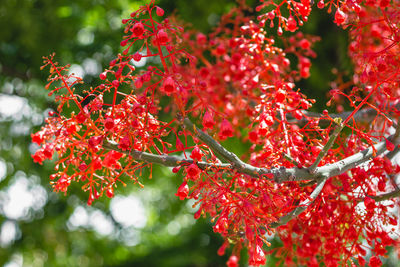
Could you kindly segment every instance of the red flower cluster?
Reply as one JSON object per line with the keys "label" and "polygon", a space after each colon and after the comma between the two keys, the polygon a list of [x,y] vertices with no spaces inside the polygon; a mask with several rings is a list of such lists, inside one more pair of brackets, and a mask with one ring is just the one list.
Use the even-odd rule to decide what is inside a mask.
{"label": "red flower cluster", "polygon": [[[85,96],[78,95],[73,87],[83,79],[68,74],[68,66],[59,66],[51,56],[44,59],[44,66],[50,66],[49,83],[46,87],[58,102],[57,112],[52,112],[40,131],[32,135],[32,141],[40,146],[33,156],[35,162],[41,163],[57,154],[55,172],[50,178],[55,190],[65,192],[72,183],[80,183],[88,195],[88,205],[103,195],[113,198],[115,185],[130,180],[136,183],[141,169],[156,163],[174,167],[172,171],[176,174],[183,167],[184,180],[175,194],[180,200],[194,198],[198,209],[194,218],[209,215],[214,223],[214,230],[226,239],[218,253],[222,255],[229,244],[233,244],[233,253],[226,264],[231,267],[238,266],[240,250],[245,247],[249,254],[249,264],[256,266],[266,264],[266,254],[275,253],[286,265],[337,266],[355,262],[364,266],[368,249],[374,254],[369,261],[370,266],[380,266],[387,246],[399,244],[389,234],[397,228],[398,219],[389,210],[399,203],[389,199],[399,194],[395,178],[400,172],[400,168],[392,159],[398,147],[400,94],[399,86],[400,68],[399,43],[400,1],[318,1],[317,8],[335,9],[334,21],[338,26],[350,28],[350,55],[355,67],[354,80],[331,89],[332,98],[328,103],[341,112],[345,106],[353,107],[350,114],[315,114],[308,111],[316,100],[309,99],[296,88],[296,82],[312,75],[310,60],[316,56],[312,46],[320,38],[297,32],[308,19],[313,3],[309,0],[282,1],[278,4],[271,0],[263,0],[256,10],[261,13],[256,20],[251,18],[243,1],[220,19],[220,24],[208,35],[172,24],[173,19],[161,19],[165,12],[152,1],[123,20],[125,35],[120,45],[125,48],[99,76],[103,84],[85,91]],[[225,148],[218,142],[234,137],[250,143],[248,153],[241,158]],[[266,234],[279,236],[283,246],[264,251],[263,244],[269,245]],[[131,63],[152,57],[151,62],[161,62],[138,71]],[[285,37],[275,37],[267,32],[265,25],[272,27],[277,26],[278,36],[286,29]],[[174,117],[169,121],[162,121],[157,115],[162,110]],[[168,155],[175,152],[184,153],[182,160]],[[66,112],[65,106],[76,107],[73,113]],[[186,152],[192,148],[189,159]],[[187,120],[203,127],[198,128]]]}

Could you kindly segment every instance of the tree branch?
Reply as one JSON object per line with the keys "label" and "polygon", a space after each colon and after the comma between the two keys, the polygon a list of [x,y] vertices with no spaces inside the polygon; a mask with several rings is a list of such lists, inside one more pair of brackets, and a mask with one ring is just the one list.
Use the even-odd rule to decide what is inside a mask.
{"label": "tree branch", "polygon": [[396,190],[383,194],[375,196],[368,196],[373,199],[377,202],[379,202],[391,199],[396,197],[400,197],[400,189],[396,189]]}
{"label": "tree branch", "polygon": [[[209,146],[215,153],[220,154],[223,159],[227,160],[231,164],[219,164],[203,162],[199,162],[198,166],[204,169],[209,167],[222,168],[230,167],[238,172],[257,178],[264,177],[273,178],[275,182],[280,183],[291,181],[319,180],[339,175],[388,151],[386,147],[386,142],[384,141],[337,162],[329,164],[316,168],[314,173],[310,173],[307,168],[286,168],[282,167],[278,168],[259,168],[243,162],[233,153],[226,149],[209,135],[195,126],[189,119],[185,118],[184,123],[185,127],[199,139]],[[131,156],[136,160],[140,160],[150,163],[155,163],[170,167],[179,166],[185,163],[189,164],[194,162],[191,160],[185,159],[174,156],[162,155],[157,155],[150,153],[135,150],[129,151],[124,151],[118,148],[116,144],[105,140],[103,146],[108,149],[112,149]],[[387,138],[392,141],[397,146],[399,142],[393,135]]]}
{"label": "tree branch", "polygon": [[309,171],[310,173],[314,173],[318,165],[328,152],[330,148],[331,148],[342,129],[343,129],[344,125],[341,123],[342,119],[338,118],[339,119],[335,119],[335,123],[337,123],[337,127],[334,130],[328,141],[322,149],[318,155],[316,159],[313,164],[309,167]]}
{"label": "tree branch", "polygon": [[212,151],[222,156],[222,158],[229,162],[237,167],[239,167],[243,165],[245,165],[245,163],[241,161],[237,155],[232,152],[231,152],[226,149],[213,138],[193,124],[188,118],[184,118],[183,123],[184,127],[200,140],[202,141],[210,147]]}
{"label": "tree branch", "polygon": [[[218,154],[230,163],[219,163],[197,162],[198,167],[202,169],[213,168],[226,168],[230,167],[241,173],[258,178],[264,176],[272,176],[277,183],[281,183],[287,181],[295,181],[312,180],[317,181],[317,185],[308,198],[299,204],[299,206],[285,216],[280,217],[278,221],[270,224],[269,227],[275,228],[285,224],[302,213],[312,204],[322,191],[326,182],[330,177],[339,175],[376,157],[388,151],[386,147],[386,141],[381,142],[362,151],[337,162],[318,167],[317,166],[329,150],[343,127],[341,123],[336,128],[322,151],[321,151],[316,160],[310,168],[273,168],[269,169],[265,168],[259,168],[243,162],[236,155],[225,148],[209,135],[198,128],[186,117],[183,121],[185,128],[191,132],[196,137],[209,146],[212,151]],[[135,150],[127,151],[120,149],[116,143],[106,140],[102,143],[104,148],[117,151],[131,156],[134,160],[159,164],[170,167],[179,166],[185,164],[190,164],[194,162],[193,160],[167,155],[159,155]],[[394,197],[400,196],[400,190],[397,189],[393,191],[379,196],[370,196],[377,201],[381,201],[390,199]],[[398,126],[395,134],[387,138],[398,146],[399,140],[400,126]],[[397,146],[394,151],[396,155],[400,147]]]}
{"label": "tree branch", "polygon": [[[137,150],[133,150],[129,151],[120,149],[117,144],[113,142],[108,140],[103,140],[103,146],[105,149],[114,150],[127,155],[131,156],[134,160],[147,162],[148,163],[154,163],[162,165],[169,167],[173,167],[178,166],[185,164],[190,164],[194,162],[193,160],[189,159],[182,158],[174,156],[164,155],[158,155],[146,152],[139,151]],[[230,166],[230,164],[217,164],[205,162],[196,162],[197,166],[201,169],[211,168],[226,168]]]}
{"label": "tree branch", "polygon": [[318,182],[318,183],[316,187],[307,199],[300,203],[299,206],[289,213],[287,215],[280,217],[278,221],[270,224],[269,227],[271,228],[275,228],[284,225],[294,218],[298,216],[308,208],[314,201],[322,191],[323,188],[328,178],[325,178]]}
{"label": "tree branch", "polygon": [[[371,108],[366,108],[359,110],[353,117],[355,121],[362,123],[369,123],[378,115],[383,113],[377,113],[379,112],[375,109]],[[341,118],[343,120],[345,120],[351,115],[352,111],[346,111],[348,112],[336,113],[338,114],[332,113],[328,115],[333,119],[337,118]],[[319,113],[307,111],[302,111],[303,114],[308,117],[320,118],[325,116]],[[305,124],[309,121],[305,118],[304,118],[299,121],[300,124]],[[400,103],[397,104],[391,107],[394,109],[400,109]],[[323,119],[321,120],[325,121],[328,119]],[[394,125],[396,124],[392,121]]]}

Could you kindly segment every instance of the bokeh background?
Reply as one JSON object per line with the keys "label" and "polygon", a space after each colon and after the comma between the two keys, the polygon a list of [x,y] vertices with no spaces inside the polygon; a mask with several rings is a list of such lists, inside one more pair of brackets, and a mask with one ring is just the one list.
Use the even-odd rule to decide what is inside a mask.
{"label": "bokeh background", "polygon": [[[121,20],[147,1],[119,0],[0,0],[0,266],[219,266],[224,266],[229,254],[220,258],[216,252],[222,242],[220,236],[212,232],[212,226],[208,219],[193,220],[193,202],[180,200],[173,195],[182,180],[168,169],[156,167],[151,181],[145,173],[141,182],[146,186],[143,190],[133,184],[118,188],[114,199],[102,198],[90,206],[86,206],[87,196],[78,186],[72,186],[66,195],[53,193],[48,178],[54,167],[52,162],[46,162],[42,165],[34,164],[30,155],[37,147],[30,142],[30,133],[39,129],[48,113],[55,106],[44,87],[48,73],[40,71],[43,56],[56,52],[56,59],[63,64],[71,63],[71,71],[83,77],[87,84],[94,86],[100,83],[98,76],[120,50],[119,44],[123,33]],[[338,71],[345,80],[351,78],[351,64],[346,53],[347,33],[333,25],[331,15],[315,11],[303,29],[307,32],[322,36],[322,41],[316,45],[317,57],[311,70],[311,79],[297,83],[307,95],[319,100],[315,107],[316,111],[324,109],[329,89]],[[210,32],[224,12],[228,11],[236,2],[229,0],[160,0],[157,4],[169,14],[173,14],[205,33]],[[225,145],[239,153],[245,153],[247,145],[229,140]],[[276,266],[278,260],[272,257],[267,261],[269,266]],[[388,258],[387,265],[395,266],[394,254]],[[273,239],[273,246],[280,246],[279,240]],[[241,263],[245,265],[246,257],[244,252]]]}

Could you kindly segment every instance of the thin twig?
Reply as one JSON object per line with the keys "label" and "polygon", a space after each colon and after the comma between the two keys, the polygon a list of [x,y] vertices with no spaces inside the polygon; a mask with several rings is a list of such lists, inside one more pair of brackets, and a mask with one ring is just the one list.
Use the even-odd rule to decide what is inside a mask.
{"label": "thin twig", "polygon": [[184,118],[183,120],[183,124],[187,130],[191,132],[197,138],[202,141],[209,146],[212,151],[215,152],[223,157],[223,159],[238,167],[245,164],[245,163],[241,161],[237,155],[232,152],[231,152],[226,149],[213,138],[193,124],[188,118]]}
{"label": "thin twig", "polygon": [[289,221],[298,216],[308,208],[314,201],[322,191],[323,188],[327,180],[327,178],[325,178],[318,182],[317,186],[315,188],[308,198],[299,204],[299,206],[289,213],[287,215],[280,217],[278,221],[270,224],[269,227],[271,228],[275,228],[288,223]]}
{"label": "thin twig", "polygon": [[330,149],[333,145],[336,139],[341,131],[344,127],[344,126],[342,123],[342,119],[336,117],[335,122],[337,125],[329,139],[318,155],[315,161],[314,162],[308,169],[310,172],[310,173],[314,173],[318,165],[321,161],[326,155]]}
{"label": "thin twig", "polygon": [[283,157],[295,166],[298,167],[299,167],[299,163],[294,160],[291,156],[285,153],[283,153]]}

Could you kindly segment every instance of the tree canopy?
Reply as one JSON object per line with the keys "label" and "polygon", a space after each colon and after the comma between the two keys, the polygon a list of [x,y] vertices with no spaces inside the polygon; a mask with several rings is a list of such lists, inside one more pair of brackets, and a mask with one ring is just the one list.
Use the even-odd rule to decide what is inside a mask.
{"label": "tree canopy", "polygon": [[[0,225],[0,264],[12,263],[37,266],[221,266],[241,258],[239,262],[272,266],[289,264],[346,263],[349,258],[360,264],[364,260],[392,265],[396,262],[394,230],[378,227],[376,223],[398,225],[397,164],[394,160],[397,144],[397,101],[398,72],[392,68],[400,61],[396,55],[399,3],[395,1],[344,3],[339,1],[295,2],[280,1],[282,9],[268,1],[158,1],[155,7],[152,1],[20,1],[4,0],[0,5],[1,38],[0,47],[0,123]],[[40,71],[44,55],[52,80],[46,81],[46,71]],[[359,202],[364,203],[366,215],[354,211]],[[334,231],[347,243],[341,244],[328,234]],[[320,231],[332,239],[318,239],[314,231]],[[387,196],[394,201],[388,204],[380,201]],[[334,249],[347,258],[335,258]],[[344,159],[345,170],[335,164]],[[380,20],[368,21],[371,16],[379,16]],[[341,226],[333,227],[339,217]],[[133,179],[119,179],[125,174]],[[201,204],[193,207],[199,196]],[[131,183],[144,185],[143,190]],[[69,72],[63,67],[70,63]],[[357,182],[349,183],[350,176]]]}

